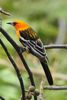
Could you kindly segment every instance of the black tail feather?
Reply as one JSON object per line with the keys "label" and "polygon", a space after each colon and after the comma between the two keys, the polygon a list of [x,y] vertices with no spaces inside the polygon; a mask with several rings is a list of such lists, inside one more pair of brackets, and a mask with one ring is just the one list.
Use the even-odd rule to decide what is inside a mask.
{"label": "black tail feather", "polygon": [[45,73],[48,81],[50,85],[53,85],[53,80],[50,70],[49,70],[47,62],[45,62],[41,61],[42,66]]}

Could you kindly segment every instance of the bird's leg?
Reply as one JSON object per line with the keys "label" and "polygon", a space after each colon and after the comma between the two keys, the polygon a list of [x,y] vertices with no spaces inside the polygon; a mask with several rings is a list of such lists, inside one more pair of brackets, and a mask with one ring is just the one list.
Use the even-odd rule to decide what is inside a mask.
{"label": "bird's leg", "polygon": [[19,53],[24,53],[25,51],[29,52],[30,51],[28,46],[24,47],[19,47]]}
{"label": "bird's leg", "polygon": [[19,53],[22,53],[26,51],[26,47],[19,47]]}
{"label": "bird's leg", "polygon": [[29,52],[30,51],[28,46],[26,46],[26,51]]}

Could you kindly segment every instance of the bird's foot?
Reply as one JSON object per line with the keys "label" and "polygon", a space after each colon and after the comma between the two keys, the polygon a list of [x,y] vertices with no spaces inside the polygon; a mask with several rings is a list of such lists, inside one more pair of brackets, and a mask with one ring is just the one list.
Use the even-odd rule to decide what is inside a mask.
{"label": "bird's foot", "polygon": [[26,51],[26,48],[24,47],[20,47],[19,52],[20,53],[22,53]]}

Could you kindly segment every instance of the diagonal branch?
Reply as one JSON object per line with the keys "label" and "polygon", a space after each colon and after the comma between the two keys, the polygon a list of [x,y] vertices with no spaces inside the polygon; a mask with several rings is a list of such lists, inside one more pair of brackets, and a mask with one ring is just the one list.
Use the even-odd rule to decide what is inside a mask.
{"label": "diagonal branch", "polygon": [[14,68],[16,72],[18,79],[20,83],[22,94],[22,100],[25,100],[25,92],[23,80],[21,76],[20,72],[16,64],[8,51],[2,40],[0,38],[0,43],[8,57]]}
{"label": "diagonal branch", "polygon": [[11,14],[10,13],[5,11],[1,8],[0,9],[0,13],[1,13],[5,15],[11,16]]}
{"label": "diagonal branch", "polygon": [[0,97],[0,100],[4,100],[6,99],[1,96]]}
{"label": "diagonal branch", "polygon": [[[31,85],[35,86],[34,79],[33,80],[33,75],[26,62],[22,54],[21,49],[17,44],[8,34],[4,29],[0,27],[0,31],[6,38],[11,44],[15,49],[17,52],[21,60],[24,65],[25,68],[28,73],[31,83]],[[36,97],[35,95],[34,100],[37,100],[37,96]]]}

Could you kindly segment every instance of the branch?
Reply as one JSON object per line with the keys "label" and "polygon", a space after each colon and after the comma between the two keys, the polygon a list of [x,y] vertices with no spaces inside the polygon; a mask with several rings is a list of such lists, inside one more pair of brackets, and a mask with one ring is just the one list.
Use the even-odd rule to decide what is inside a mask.
{"label": "branch", "polygon": [[67,86],[44,86],[44,88],[42,89],[47,90],[67,90]]}
{"label": "branch", "polygon": [[5,97],[4,99],[1,95],[0,98],[1,100],[5,100]]}
{"label": "branch", "polygon": [[10,13],[5,11],[1,8],[0,9],[0,13],[1,13],[5,15],[11,16],[11,14]]}
{"label": "branch", "polygon": [[[25,68],[28,73],[31,83],[31,85],[35,86],[34,79],[33,80],[33,75],[26,62],[23,56],[21,51],[23,51],[21,49],[17,44],[8,34],[4,29],[0,27],[0,31],[6,38],[11,44],[13,46],[17,52],[21,60],[24,65]],[[34,100],[37,100],[37,96],[33,97],[36,99]]]}
{"label": "branch", "polygon": [[67,49],[67,45],[61,45],[63,44],[56,45],[52,44],[54,45],[44,45],[45,49]]}
{"label": "branch", "polygon": [[2,46],[9,59],[13,66],[16,72],[18,79],[20,83],[22,94],[22,100],[25,100],[25,93],[24,84],[19,70],[16,64],[8,51],[2,40],[0,38],[0,43]]}

